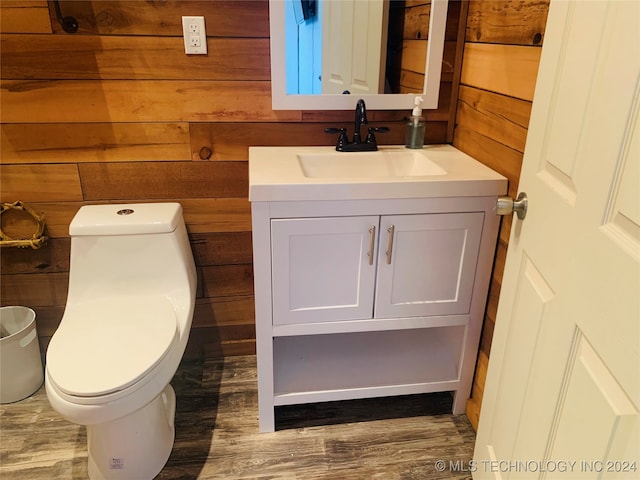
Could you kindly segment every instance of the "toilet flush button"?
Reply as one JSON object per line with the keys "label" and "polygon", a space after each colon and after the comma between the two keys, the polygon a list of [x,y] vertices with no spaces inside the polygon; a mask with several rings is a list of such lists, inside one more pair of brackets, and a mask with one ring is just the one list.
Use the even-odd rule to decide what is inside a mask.
{"label": "toilet flush button", "polygon": [[134,211],[133,209],[120,209],[122,210],[118,210],[117,213],[119,215],[129,215],[135,212]]}

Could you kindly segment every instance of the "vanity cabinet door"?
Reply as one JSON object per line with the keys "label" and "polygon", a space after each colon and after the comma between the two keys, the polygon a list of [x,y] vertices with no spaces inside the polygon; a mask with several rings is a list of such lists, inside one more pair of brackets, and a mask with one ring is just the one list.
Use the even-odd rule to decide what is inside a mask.
{"label": "vanity cabinet door", "polygon": [[385,216],[381,217],[380,232],[380,246],[378,254],[378,273],[375,303],[375,318],[381,318],[465,314],[469,312],[484,216],[484,212]]}
{"label": "vanity cabinet door", "polygon": [[375,257],[379,216],[356,216],[350,217],[308,218],[302,219],[275,219],[271,221],[273,324],[279,325],[372,318],[375,277]]}

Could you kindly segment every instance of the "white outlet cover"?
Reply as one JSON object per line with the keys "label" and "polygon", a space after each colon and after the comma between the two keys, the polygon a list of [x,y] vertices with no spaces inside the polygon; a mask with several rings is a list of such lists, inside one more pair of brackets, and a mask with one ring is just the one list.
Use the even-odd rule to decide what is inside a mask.
{"label": "white outlet cover", "polygon": [[184,45],[186,54],[207,54],[207,46],[204,16],[182,16],[182,21]]}

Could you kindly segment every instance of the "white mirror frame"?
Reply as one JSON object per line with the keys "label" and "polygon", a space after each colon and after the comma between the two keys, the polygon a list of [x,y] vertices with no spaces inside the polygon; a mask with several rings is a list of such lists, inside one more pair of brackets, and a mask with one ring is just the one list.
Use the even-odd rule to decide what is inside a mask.
{"label": "white mirror frame", "polygon": [[439,95],[448,4],[448,0],[431,0],[429,34],[427,50],[424,89],[422,93],[394,94],[345,95],[337,94],[325,94],[307,95],[286,93],[285,42],[285,0],[269,0],[272,98],[272,109],[277,110],[350,110],[354,108],[357,99],[361,98],[365,100],[368,109],[392,110],[412,109],[415,97],[420,94],[423,98],[422,109],[437,109]]}

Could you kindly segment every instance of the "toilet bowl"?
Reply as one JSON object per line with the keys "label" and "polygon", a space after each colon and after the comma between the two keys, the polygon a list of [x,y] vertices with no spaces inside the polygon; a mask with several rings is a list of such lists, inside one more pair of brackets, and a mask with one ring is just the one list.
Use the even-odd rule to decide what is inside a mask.
{"label": "toilet bowl", "polygon": [[195,303],[196,272],[180,204],[176,203],[96,205],[82,206],[70,224],[71,256],[68,297],[63,317],[49,344],[46,355],[45,384],[48,399],[54,409],[71,422],[87,426],[89,479],[152,479],[161,471],[170,455],[174,440],[175,393],[169,384],[183,355],[189,335]]}

